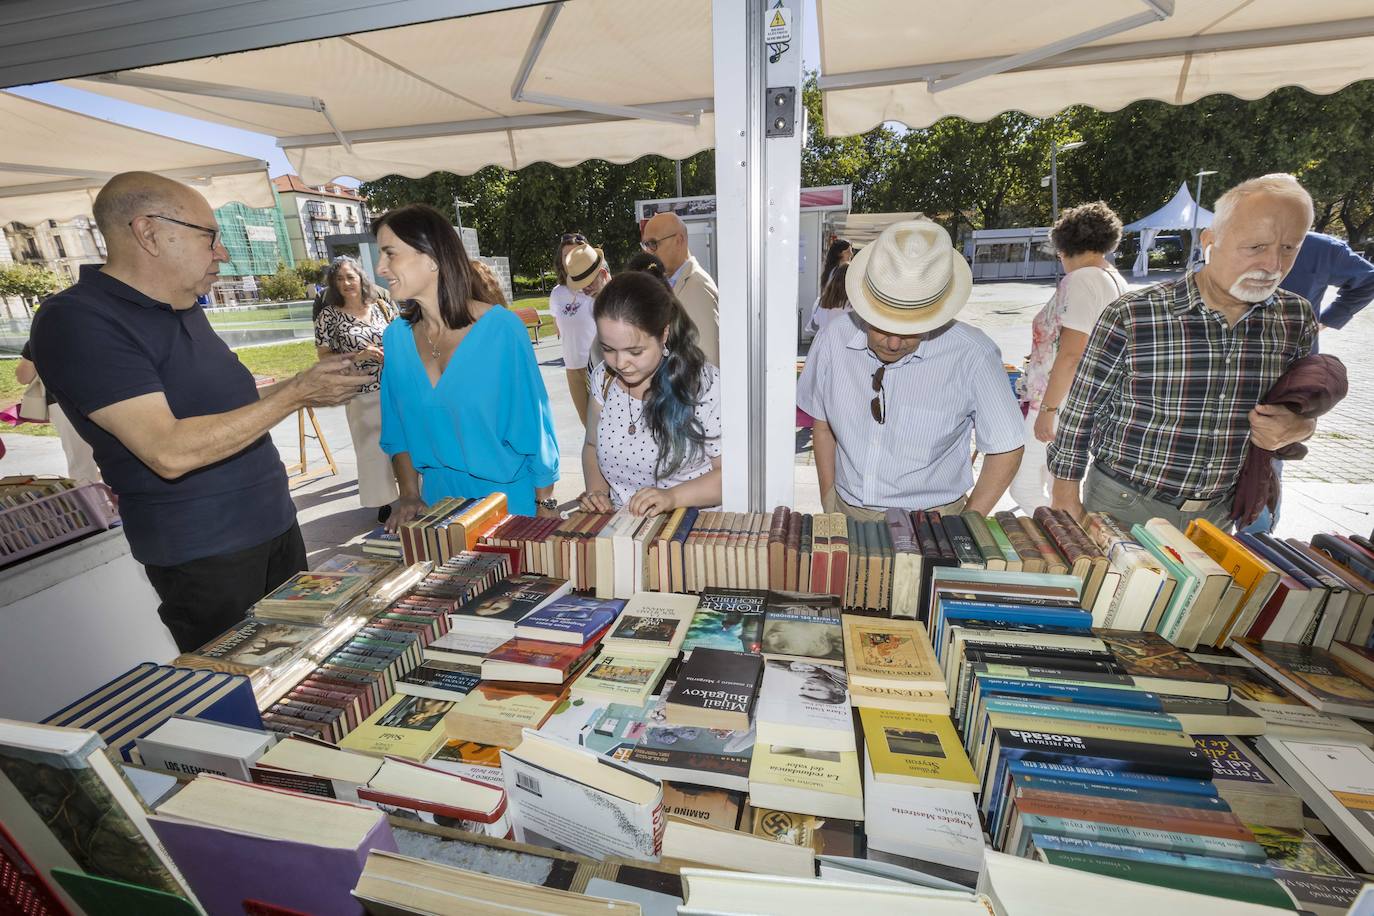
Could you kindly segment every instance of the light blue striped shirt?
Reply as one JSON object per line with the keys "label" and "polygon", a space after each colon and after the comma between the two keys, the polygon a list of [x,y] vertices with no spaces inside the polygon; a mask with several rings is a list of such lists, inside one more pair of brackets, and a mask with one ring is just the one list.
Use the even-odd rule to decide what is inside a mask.
{"label": "light blue striped shirt", "polygon": [[883,384],[886,394],[886,423],[880,424],[871,417],[872,378],[881,363],[869,348],[861,319],[853,315],[831,321],[816,337],[798,384],[797,402],[801,409],[830,426],[836,440],[836,492],[847,504],[872,508],[926,509],[943,505],[965,495],[973,485],[970,432],[978,450],[986,455],[1012,451],[1024,445],[1024,420],[1013,395],[998,346],[983,332],[958,320],[920,343],[914,352],[887,366]]}

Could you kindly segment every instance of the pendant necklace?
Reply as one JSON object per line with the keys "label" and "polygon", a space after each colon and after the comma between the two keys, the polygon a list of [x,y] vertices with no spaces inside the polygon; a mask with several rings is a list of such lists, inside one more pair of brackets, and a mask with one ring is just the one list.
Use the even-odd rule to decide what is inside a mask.
{"label": "pendant necklace", "polygon": [[[637,435],[637,424],[639,419],[642,418],[644,407],[643,400],[641,399],[641,404],[638,416],[632,418],[627,430],[628,434],[631,436]],[[633,402],[634,400],[627,386],[626,391],[627,399],[630,403],[628,407],[633,408]]]}
{"label": "pendant necklace", "polygon": [[427,328],[422,323],[422,330],[430,349],[432,358],[437,364],[440,354],[440,350],[434,343],[428,332]]}

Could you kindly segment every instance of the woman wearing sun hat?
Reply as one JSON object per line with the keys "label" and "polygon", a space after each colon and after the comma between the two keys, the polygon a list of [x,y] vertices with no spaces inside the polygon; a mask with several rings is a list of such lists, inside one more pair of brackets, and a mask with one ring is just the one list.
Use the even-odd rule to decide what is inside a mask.
{"label": "woman wearing sun hat", "polygon": [[[947,231],[927,219],[896,222],[854,257],[845,280],[848,297],[858,322],[833,321],[818,334],[798,383],[798,405],[814,418],[815,459],[825,511],[843,512],[859,521],[881,520],[887,508],[990,513],[1017,471],[1024,442],[1023,418],[1007,380],[1000,350],[986,334],[955,319],[969,297],[972,282],[969,264],[953,249]],[[986,457],[975,484],[970,458],[973,445]]]}

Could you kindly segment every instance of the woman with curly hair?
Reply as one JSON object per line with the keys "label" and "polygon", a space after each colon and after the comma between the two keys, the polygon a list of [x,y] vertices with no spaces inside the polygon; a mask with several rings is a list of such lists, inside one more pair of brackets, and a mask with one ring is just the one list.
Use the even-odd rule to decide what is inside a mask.
{"label": "woman with curly hair", "polygon": [[1047,467],[1046,444],[1054,439],[1056,414],[1064,402],[1095,323],[1106,306],[1127,292],[1127,285],[1109,259],[1121,240],[1122,222],[1105,202],[1099,201],[1066,210],[1051,231],[1051,238],[1065,273],[1053,297],[1032,321],[1032,351],[1025,370],[1026,443],[1021,465],[1008,491],[1023,513],[1030,515],[1037,507],[1050,505],[1052,478]]}
{"label": "woman with curly hair", "polygon": [[580,503],[588,511],[606,511],[627,507],[638,516],[661,513],[680,507],[713,507],[721,502],[720,394],[719,369],[707,361],[697,341],[697,329],[680,302],[661,278],[641,271],[628,271],[612,279],[597,296],[594,311],[604,361],[593,370],[587,432],[582,459],[587,486]]}

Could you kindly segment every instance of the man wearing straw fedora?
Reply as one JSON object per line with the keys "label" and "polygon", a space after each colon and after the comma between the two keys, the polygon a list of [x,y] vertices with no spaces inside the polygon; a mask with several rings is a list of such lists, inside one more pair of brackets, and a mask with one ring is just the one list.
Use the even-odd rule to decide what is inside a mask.
{"label": "man wearing straw fedora", "polygon": [[[1000,350],[986,334],[955,319],[972,290],[971,270],[942,227],[924,218],[893,224],[851,261],[845,287],[855,316],[831,322],[817,336],[798,384],[798,405],[814,418],[815,459],[825,512],[842,512],[859,521],[881,521],[887,508],[990,513],[1016,473],[1024,441],[1022,416],[1007,380]],[[975,483],[971,460],[970,434],[985,460]]]}

